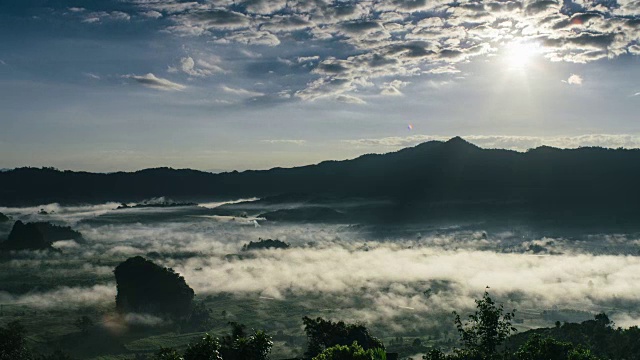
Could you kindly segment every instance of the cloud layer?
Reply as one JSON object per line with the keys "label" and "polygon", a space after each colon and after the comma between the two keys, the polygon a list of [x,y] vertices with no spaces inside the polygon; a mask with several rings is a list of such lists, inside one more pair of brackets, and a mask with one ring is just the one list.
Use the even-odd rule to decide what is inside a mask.
{"label": "cloud layer", "polygon": [[[201,295],[227,293],[243,297],[264,298],[274,301],[295,301],[319,297],[336,307],[335,316],[400,330],[417,326],[438,326],[438,320],[426,324],[423,319],[472,308],[488,284],[494,297],[508,306],[529,311],[541,311],[554,306],[592,311],[607,311],[623,325],[637,324],[640,305],[632,285],[640,280],[640,258],[629,254],[636,252],[640,239],[637,234],[595,234],[574,239],[543,236],[529,230],[513,230],[484,229],[481,224],[469,228],[420,226],[385,229],[384,236],[375,236],[382,229],[336,225],[278,225],[267,222],[258,228],[239,222],[222,221],[212,217],[197,217],[175,212],[173,221],[149,222],[138,216],[135,223],[119,222],[115,216],[109,224],[76,223],[90,244],[77,246],[64,246],[62,254],[24,253],[2,267],[25,273],[42,269],[55,269],[51,276],[76,279],[94,279],[98,284],[82,287],[66,286],[19,295],[0,293],[0,302],[42,309],[79,308],[88,306],[112,307],[115,291],[111,270],[119,262],[133,255],[154,256],[154,261],[173,268]],[[243,259],[226,255],[239,253],[243,243],[260,238],[279,238],[293,245],[289,250],[269,250],[245,254]],[[88,219],[96,217],[95,208],[79,209],[73,210],[62,208],[56,213],[67,214],[74,222],[80,214]],[[17,218],[27,217],[30,209],[3,209]],[[152,209],[124,214],[130,216],[171,211]]]}
{"label": "cloud layer", "polygon": [[[355,104],[364,102],[353,93],[361,90],[384,95],[398,95],[402,86],[398,86],[403,79],[426,74],[456,72],[458,65],[478,56],[494,54],[514,43],[539,47],[541,55],[550,60],[582,63],[629,54],[638,54],[640,8],[636,1],[624,0],[615,2],[599,1],[465,1],[452,3],[443,1],[399,0],[332,1],[328,0],[269,0],[198,2],[182,2],[171,0],[135,0],[139,12],[163,18],[164,31],[182,37],[203,37],[214,43],[277,46],[295,45],[300,50],[284,59],[293,68],[303,67],[315,77],[302,89],[291,89],[296,97],[307,100],[328,97]],[[201,76],[191,65],[190,60],[185,72]]]}

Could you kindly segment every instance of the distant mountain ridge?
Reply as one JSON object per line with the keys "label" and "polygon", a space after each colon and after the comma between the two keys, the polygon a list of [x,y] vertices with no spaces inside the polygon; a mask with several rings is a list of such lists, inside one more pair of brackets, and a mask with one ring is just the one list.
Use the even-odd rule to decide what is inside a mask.
{"label": "distant mountain ridge", "polygon": [[292,193],[327,195],[339,197],[386,198],[400,202],[441,203],[537,203],[554,204],[579,202],[630,206],[640,200],[640,150],[594,148],[560,149],[543,146],[523,153],[509,150],[479,148],[458,136],[445,142],[431,141],[385,154],[367,154],[354,159],[341,161],[325,161],[318,164],[291,168],[275,168],[268,170],[220,173],[216,174],[187,169],[179,170],[164,168],[147,169],[134,172],[98,173],[63,171],[50,168],[20,168],[0,173],[0,204],[5,206],[48,203],[92,203],[108,201],[139,201],[147,198],[163,196],[183,200],[212,199],[231,199],[245,197],[261,197]]}

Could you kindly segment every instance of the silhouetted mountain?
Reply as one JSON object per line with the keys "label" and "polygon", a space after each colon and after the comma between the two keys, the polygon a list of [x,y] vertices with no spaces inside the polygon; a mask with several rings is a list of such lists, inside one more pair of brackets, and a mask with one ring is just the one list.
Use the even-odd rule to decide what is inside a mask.
{"label": "silhouetted mountain", "polygon": [[0,203],[8,205],[60,202],[138,201],[146,198],[164,196],[184,200],[211,199],[228,199],[244,197],[262,197],[292,193],[307,194],[311,197],[341,198],[346,197],[390,199],[399,206],[413,208],[483,206],[522,206],[546,211],[568,206],[570,210],[587,210],[597,207],[635,217],[640,191],[640,150],[585,148],[561,150],[548,147],[542,147],[523,153],[506,150],[480,148],[457,137],[446,142],[432,141],[386,154],[369,154],[347,161],[328,161],[301,167],[213,174],[194,170],[178,170],[167,168],[148,169],[130,173],[119,172],[107,174],[65,171],[50,169],[22,168],[0,173]]}
{"label": "silhouetted mountain", "polygon": [[51,243],[56,241],[65,240],[73,240],[78,243],[85,243],[86,241],[83,237],[81,233],[75,230],[68,226],[60,226],[52,224],[48,222],[36,222],[32,224],[41,232],[43,236],[45,241]]}
{"label": "silhouetted mountain", "polygon": [[25,224],[19,220],[15,222],[15,223],[9,235],[7,240],[0,243],[0,250],[43,250],[52,249],[50,242],[46,241],[43,234],[35,223],[29,223]]}
{"label": "silhouetted mountain", "polygon": [[0,223],[10,221],[10,218],[4,214],[0,212]]}
{"label": "silhouetted mountain", "polygon": [[195,295],[194,291],[189,287],[183,277],[176,273],[170,268],[164,268],[139,256],[128,259],[117,266],[114,271],[117,284],[116,309],[121,312],[136,312],[166,315],[173,317],[187,316],[191,311],[193,299]]}

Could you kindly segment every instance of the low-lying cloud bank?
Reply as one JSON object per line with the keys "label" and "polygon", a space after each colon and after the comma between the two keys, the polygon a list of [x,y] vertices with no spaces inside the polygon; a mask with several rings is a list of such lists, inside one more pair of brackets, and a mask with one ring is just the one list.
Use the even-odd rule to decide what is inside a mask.
{"label": "low-lying cloud bank", "polygon": [[[588,135],[565,136],[551,136],[547,137],[537,136],[484,135],[473,135],[463,136],[464,139],[483,148],[506,149],[519,151],[523,151],[545,145],[560,148],[574,148],[590,146],[594,146],[610,148],[640,148],[640,135],[632,134],[586,134]],[[391,137],[366,139],[344,140],[345,143],[359,147],[382,147],[388,150],[416,145],[423,142],[430,141],[444,141],[448,140],[453,136],[433,135],[423,135],[420,134],[403,137]]]}
{"label": "low-lying cloud bank", "polygon": [[[555,307],[608,312],[620,326],[640,324],[640,300],[637,296],[636,284],[640,283],[640,257],[636,256],[640,242],[637,234],[596,234],[575,239],[555,238],[536,235],[523,236],[527,231],[487,231],[480,225],[463,228],[398,228],[396,235],[373,237],[375,230],[343,225],[274,225],[267,222],[260,228],[190,216],[184,216],[174,222],[114,223],[105,225],[77,224],[89,244],[62,243],[62,253],[22,253],[0,266],[16,272],[26,273],[47,270],[50,277],[82,276],[102,283],[87,287],[64,287],[21,295],[0,293],[0,302],[47,310],[113,305],[116,289],[110,274],[114,265],[133,255],[143,255],[182,274],[201,299],[207,295],[225,293],[284,302],[317,299],[337,308],[340,317],[403,329],[409,324],[422,324],[434,314],[448,314],[453,310],[464,311],[472,308],[487,286],[494,297],[509,308],[538,311]],[[241,252],[242,245],[259,237],[284,240],[292,245],[291,249]],[[92,208],[58,208],[55,214],[71,214],[65,219],[70,222],[78,220],[77,214],[93,214],[104,210],[106,204]]]}
{"label": "low-lying cloud bank", "polygon": [[54,290],[43,292],[35,292],[17,296],[4,292],[0,292],[0,304],[20,306],[44,310],[75,309],[80,308],[104,306],[115,300],[116,290],[115,284],[106,284],[104,285],[96,285],[89,287],[61,287]]}

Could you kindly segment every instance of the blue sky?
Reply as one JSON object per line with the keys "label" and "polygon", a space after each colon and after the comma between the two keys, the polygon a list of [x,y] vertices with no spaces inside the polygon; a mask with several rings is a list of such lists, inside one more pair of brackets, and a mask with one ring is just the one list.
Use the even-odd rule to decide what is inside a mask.
{"label": "blue sky", "polygon": [[0,4],[0,169],[21,166],[53,166],[66,169],[98,171],[131,170],[157,166],[188,167],[206,170],[257,169],[313,163],[326,159],[344,159],[371,152],[385,152],[427,141],[460,135],[481,146],[523,150],[543,144],[561,147],[591,145],[640,148],[640,5],[637,1],[493,1],[391,0],[387,1],[257,0],[180,1],[172,0],[11,0]]}

